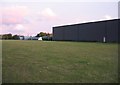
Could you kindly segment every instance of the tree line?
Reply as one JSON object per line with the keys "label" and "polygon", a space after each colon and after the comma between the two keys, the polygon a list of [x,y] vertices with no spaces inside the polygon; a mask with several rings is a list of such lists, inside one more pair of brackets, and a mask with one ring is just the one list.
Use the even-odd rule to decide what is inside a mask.
{"label": "tree line", "polygon": [[[10,33],[8,34],[4,34],[0,35],[0,39],[5,40],[13,40],[11,39],[16,40],[20,40],[20,35],[13,35]],[[41,38],[46,39],[51,40],[52,38],[52,34],[44,32],[41,32],[35,35],[37,36],[34,37],[43,37]],[[24,37],[23,35],[22,37]]]}
{"label": "tree line", "polygon": [[6,34],[2,34],[4,35],[0,35],[0,39],[6,40],[10,40],[14,39],[15,40],[19,40],[19,38],[20,40],[19,35]]}

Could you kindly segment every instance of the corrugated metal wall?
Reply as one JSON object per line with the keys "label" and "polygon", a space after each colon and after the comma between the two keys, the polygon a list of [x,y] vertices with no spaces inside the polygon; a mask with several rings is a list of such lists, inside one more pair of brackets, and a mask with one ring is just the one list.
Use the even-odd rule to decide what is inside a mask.
{"label": "corrugated metal wall", "polygon": [[69,26],[65,26],[64,29],[64,35],[63,39],[65,40],[72,41],[70,40],[74,41],[77,41],[78,39],[78,25],[72,26],[73,25]]}
{"label": "corrugated metal wall", "polygon": [[53,28],[53,40],[65,40],[63,39],[64,35],[63,37],[64,32],[63,34],[64,30],[63,27],[58,28],[60,27],[57,27]]}
{"label": "corrugated metal wall", "polygon": [[117,42],[118,40],[118,19],[116,19],[114,20],[103,21],[95,22],[87,23],[72,25],[61,26],[57,27],[53,27],[53,40],[71,41],[94,41],[103,42],[105,40],[107,42]]}
{"label": "corrugated metal wall", "polygon": [[101,23],[91,23],[80,25],[79,26],[79,36],[78,34],[79,38],[79,41],[102,41],[103,39],[104,34],[105,24],[104,22],[99,22]]}
{"label": "corrugated metal wall", "polygon": [[109,42],[118,42],[118,21],[109,21],[105,24],[107,24],[106,27],[107,25],[106,30],[107,30],[106,34],[107,36],[106,37],[106,41]]}

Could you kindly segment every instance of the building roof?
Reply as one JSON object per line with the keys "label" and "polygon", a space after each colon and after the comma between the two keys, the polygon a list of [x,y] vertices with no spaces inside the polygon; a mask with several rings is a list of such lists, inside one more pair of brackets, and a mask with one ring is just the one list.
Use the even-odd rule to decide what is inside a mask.
{"label": "building roof", "polygon": [[91,22],[81,23],[68,25],[56,26],[52,28],[63,27],[69,26],[80,25],[86,24],[97,23],[102,22],[113,21],[120,20],[120,19],[112,19],[110,20],[97,21]]}

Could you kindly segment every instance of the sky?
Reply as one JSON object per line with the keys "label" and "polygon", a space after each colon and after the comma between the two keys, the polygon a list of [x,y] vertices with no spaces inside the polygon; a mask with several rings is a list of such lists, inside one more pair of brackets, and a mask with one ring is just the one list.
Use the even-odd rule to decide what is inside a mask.
{"label": "sky", "polygon": [[30,36],[34,36],[38,34],[39,32],[43,32],[52,33],[52,27],[64,25],[76,24],[81,23],[91,22],[98,21],[114,19],[117,19],[118,17],[118,0],[97,0],[97,3],[96,0],[89,0],[89,3],[88,0],[1,0],[0,3],[0,34],[5,34],[9,33],[21,35]]}

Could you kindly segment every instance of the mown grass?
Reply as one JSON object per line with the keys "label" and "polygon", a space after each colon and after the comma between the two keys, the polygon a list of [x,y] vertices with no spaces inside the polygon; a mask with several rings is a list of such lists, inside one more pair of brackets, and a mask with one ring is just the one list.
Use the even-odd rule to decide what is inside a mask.
{"label": "mown grass", "polygon": [[118,81],[118,51],[117,44],[113,43],[105,43],[75,42],[63,42],[47,41],[25,41],[5,40],[3,41],[2,42],[2,59],[3,65],[2,72],[3,70],[2,77],[3,77],[2,82],[5,83],[72,83],[117,83]]}

